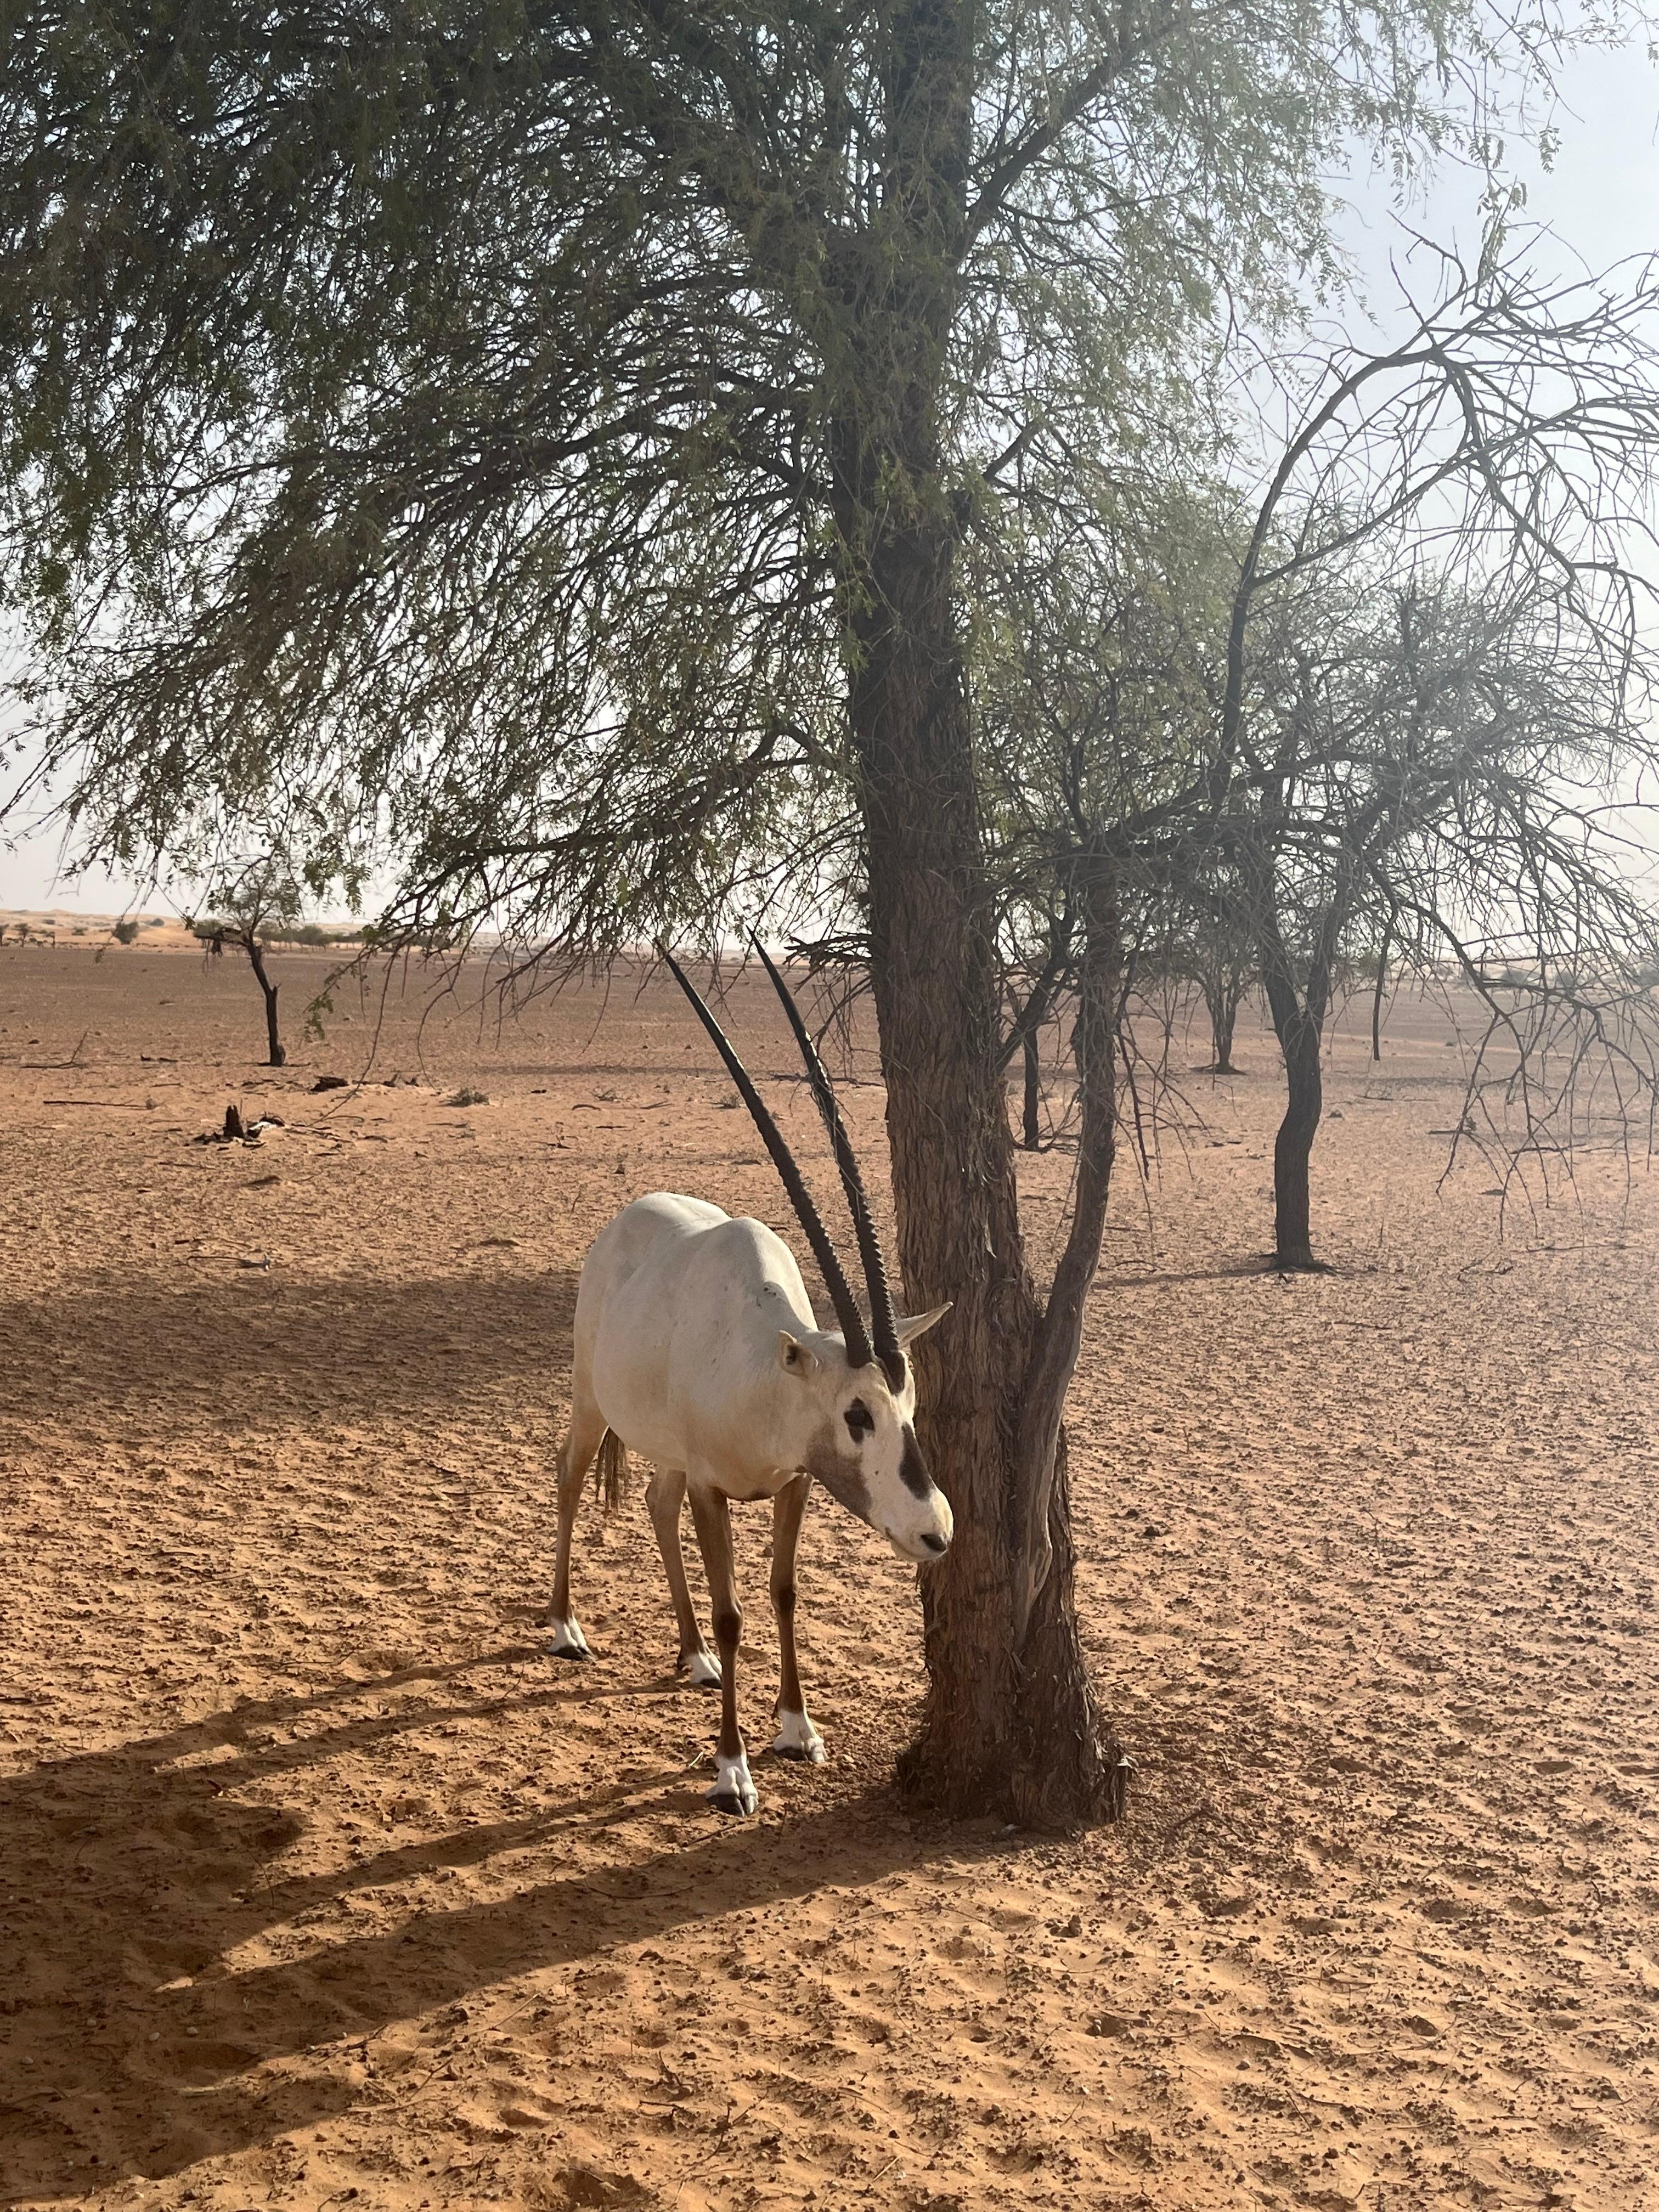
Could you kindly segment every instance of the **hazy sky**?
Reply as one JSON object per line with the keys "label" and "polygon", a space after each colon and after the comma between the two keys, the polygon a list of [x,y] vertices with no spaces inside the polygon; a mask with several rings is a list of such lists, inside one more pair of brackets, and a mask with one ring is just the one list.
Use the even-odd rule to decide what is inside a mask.
{"label": "hazy sky", "polygon": [[[1563,72],[1559,154],[1547,173],[1528,153],[1518,152],[1511,165],[1528,186],[1528,206],[1511,225],[1515,238],[1528,224],[1545,226],[1553,236],[1535,247],[1535,260],[1561,271],[1601,270],[1618,259],[1659,251],[1659,79],[1639,47],[1622,52],[1579,54]],[[1408,278],[1432,291],[1430,264],[1412,255],[1405,223],[1460,250],[1472,267],[1482,235],[1474,182],[1447,169],[1416,204],[1396,210],[1389,179],[1356,174],[1341,187],[1351,205],[1342,228],[1375,315],[1386,329],[1400,314],[1389,256],[1405,256]],[[0,854],[0,909],[52,906],[83,913],[118,910],[139,896],[138,886],[100,876],[70,884],[58,879],[62,839],[48,830]]]}
{"label": "hazy sky", "polygon": [[[1602,271],[1616,261],[1659,252],[1659,77],[1640,46],[1614,52],[1584,52],[1574,57],[1561,75],[1561,101],[1554,119],[1561,143],[1548,172],[1523,145],[1510,149],[1509,167],[1527,189],[1527,205],[1511,219],[1511,241],[1520,241],[1529,226],[1541,226],[1554,234],[1535,248],[1540,267],[1553,264],[1563,274]],[[1351,205],[1343,232],[1378,313],[1397,292],[1389,265],[1390,254],[1411,255],[1406,225],[1447,245],[1455,244],[1472,269],[1482,239],[1476,180],[1449,166],[1440,171],[1419,204],[1395,207],[1387,178],[1352,177],[1343,188]],[[1407,263],[1407,277],[1425,279],[1429,264],[1421,256]]]}

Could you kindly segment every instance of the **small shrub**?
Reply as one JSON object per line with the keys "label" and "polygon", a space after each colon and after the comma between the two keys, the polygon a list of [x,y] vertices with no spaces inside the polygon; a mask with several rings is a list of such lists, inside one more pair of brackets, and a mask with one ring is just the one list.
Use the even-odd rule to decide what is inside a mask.
{"label": "small shrub", "polygon": [[332,930],[316,923],[285,925],[273,921],[262,927],[261,935],[270,943],[311,947],[331,947],[357,942],[360,933],[349,929]]}
{"label": "small shrub", "polygon": [[118,921],[113,926],[111,933],[117,942],[124,945],[129,945],[135,942],[139,933],[140,925],[135,919]]}
{"label": "small shrub", "polygon": [[453,1096],[443,1103],[451,1108],[465,1108],[485,1105],[490,1103],[488,1095],[471,1086],[463,1085]]}

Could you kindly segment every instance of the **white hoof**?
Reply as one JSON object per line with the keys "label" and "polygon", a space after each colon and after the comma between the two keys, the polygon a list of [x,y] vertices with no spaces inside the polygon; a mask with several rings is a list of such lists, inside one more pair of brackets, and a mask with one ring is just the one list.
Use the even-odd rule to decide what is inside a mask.
{"label": "white hoof", "polygon": [[732,1759],[716,1753],[716,1780],[706,1795],[715,1809],[726,1814],[747,1817],[757,1813],[759,1800],[744,1754]]}
{"label": "white hoof", "polygon": [[550,1648],[550,1656],[577,1662],[591,1661],[594,1656],[574,1616],[561,1620],[554,1619],[549,1622],[555,1639]]}
{"label": "white hoof", "polygon": [[706,1650],[692,1652],[686,1662],[688,1680],[691,1686],[711,1689],[721,1686],[722,1676],[719,1661]]}
{"label": "white hoof", "polygon": [[775,1754],[817,1765],[827,1763],[827,1754],[823,1740],[805,1711],[794,1712],[781,1711],[778,1716],[781,1726],[772,1747]]}

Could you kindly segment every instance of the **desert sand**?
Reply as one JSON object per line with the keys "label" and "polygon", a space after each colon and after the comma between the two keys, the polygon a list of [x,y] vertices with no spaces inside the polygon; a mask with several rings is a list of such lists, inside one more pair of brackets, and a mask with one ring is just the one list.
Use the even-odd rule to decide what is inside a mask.
{"label": "desert sand", "polygon": [[[1166,1132],[1149,1194],[1124,1152],[1072,1413],[1080,1594],[1097,1681],[1137,1766],[1128,1819],[1068,1842],[929,1820],[890,1785],[921,1686],[915,1575],[828,1499],[814,1501],[801,1553],[803,1672],[832,1763],[817,1771],[757,1757],[760,1817],[732,1825],[705,1808],[714,1705],[673,1680],[674,1628],[638,1485],[611,1525],[583,1509],[574,1591],[598,1664],[562,1667],[541,1635],[575,1273],[588,1238],[626,1198],[662,1186],[709,1195],[798,1235],[750,1127],[672,985],[617,978],[500,1015],[476,966],[437,1000],[419,964],[339,993],[322,1042],[300,1036],[327,956],[276,955],[292,1065],[264,1071],[259,996],[239,960],[70,939],[0,947],[0,2193],[7,2207],[386,2208],[920,2208],[1562,2207],[1659,2205],[1659,1731],[1655,1180],[1599,1132],[1550,1207],[1498,1213],[1491,1169],[1470,1153],[1438,1190],[1465,1053],[1435,1007],[1401,1000],[1375,1068],[1360,1008],[1335,1039],[1315,1194],[1326,1276],[1261,1273],[1279,1077],[1272,1039],[1242,1023],[1238,1079],[1187,1077],[1188,1127]],[[740,984],[729,1020],[806,1159],[825,1158],[776,1008]],[[764,1601],[764,1512],[738,1515],[750,1623],[743,1703],[752,1747],[767,1741],[775,1651]],[[881,1096],[862,1034],[844,1096],[873,1181],[881,1182]],[[1022,1160],[1038,1261],[1062,1211],[1067,1160]],[[230,1103],[283,1117],[253,1147],[199,1145]],[[319,1073],[373,1080],[313,1096]]]}

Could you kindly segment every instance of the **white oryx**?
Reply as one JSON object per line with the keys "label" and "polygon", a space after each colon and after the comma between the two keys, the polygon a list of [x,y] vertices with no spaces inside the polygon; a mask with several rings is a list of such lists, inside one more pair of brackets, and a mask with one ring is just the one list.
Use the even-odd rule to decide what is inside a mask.
{"label": "white oryx", "polygon": [[[902,1557],[925,1563],[944,1554],[953,1534],[951,1506],[933,1481],[914,1434],[915,1382],[903,1348],[949,1309],[908,1318],[896,1316],[864,1188],[829,1080],[781,975],[757,944],[787,1012],[836,1153],[861,1253],[872,1316],[869,1329],[786,1141],[717,1021],[670,954],[662,955],[713,1038],[769,1151],[814,1253],[842,1327],[836,1334],[818,1329],[794,1256],[771,1229],[701,1200],[659,1192],[632,1202],[594,1239],[581,1271],[575,1310],[571,1420],[559,1457],[556,1571],[550,1613],[556,1656],[579,1661],[592,1657],[568,1598],[571,1533],[584,1479],[597,1455],[613,1491],[628,1449],[654,1463],[646,1497],[679,1623],[679,1661],[695,1683],[722,1688],[722,1716],[710,1802],[723,1813],[750,1814],[758,1803],[737,1717],[736,1671],[742,1616],[735,1587],[728,1502],[770,1498],[775,1504],[770,1592],[781,1648],[775,1753],[821,1764],[825,1752],[800,1693],[793,1630],[796,1544],[812,1481],[887,1537]],[[679,1536],[681,1504],[688,1496],[710,1591],[718,1662],[705,1644],[690,1593]]]}

